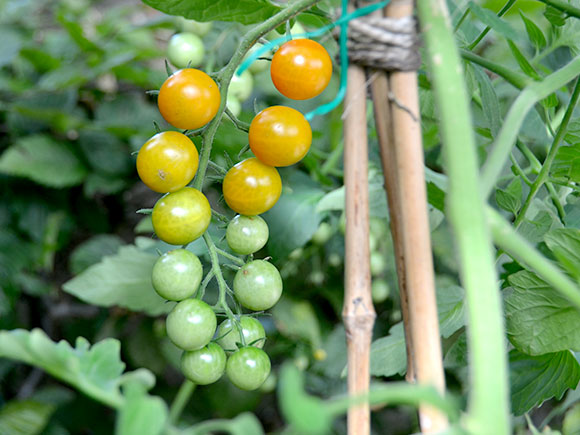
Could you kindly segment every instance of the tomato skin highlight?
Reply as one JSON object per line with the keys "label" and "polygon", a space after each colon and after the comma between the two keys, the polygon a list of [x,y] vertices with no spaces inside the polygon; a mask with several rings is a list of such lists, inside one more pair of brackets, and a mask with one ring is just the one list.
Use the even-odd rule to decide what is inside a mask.
{"label": "tomato skin highlight", "polygon": [[307,39],[295,39],[285,43],[277,50],[272,59],[270,70],[272,80],[275,86],[282,95],[295,100],[303,100],[315,97],[321,93],[327,86],[332,75],[332,61],[326,49],[320,44],[315,41]]}
{"label": "tomato skin highlight", "polygon": [[207,229],[211,220],[211,207],[206,197],[198,190],[190,187],[186,187],[176,192],[170,193],[160,198],[153,208],[152,217],[153,227],[157,236],[167,243],[175,245],[185,245],[199,238]]}
{"label": "tomato skin highlight", "polygon": [[271,369],[271,363],[267,354],[262,350],[255,347],[244,347],[233,354],[228,358],[226,366],[226,373],[231,382],[240,389],[249,391],[257,389],[266,381]]}
{"label": "tomato skin highlight", "polygon": [[216,316],[211,307],[206,303],[198,299],[187,299],[178,303],[169,314],[166,320],[166,325],[167,335],[174,344],[181,349],[190,351],[199,349],[207,345],[210,341],[215,333],[217,326],[217,321]]}
{"label": "tomato skin highlight", "polygon": [[300,112],[292,108],[284,106],[272,106],[263,110],[254,117],[249,129],[249,144],[252,151],[260,161],[271,166],[281,167],[292,165],[300,161],[309,151],[312,141],[312,131],[309,123]]}
{"label": "tomato skin highlight", "polygon": [[185,129],[198,129],[210,122],[215,116],[219,108],[221,99],[219,87],[211,77],[204,72],[193,68],[186,68],[177,71],[166,80],[161,87],[158,97],[158,105],[160,112],[165,120],[176,128]]}
{"label": "tomato skin highlight", "polygon": [[276,168],[264,164],[256,158],[248,158],[232,167],[227,173],[223,181],[223,193],[225,201],[231,209],[240,214],[248,216],[254,216],[265,212],[274,206],[281,194],[282,184],[280,176]]}
{"label": "tomato skin highlight", "polygon": [[226,355],[223,349],[217,344],[210,342],[204,347],[197,350],[184,352],[181,359],[181,368],[186,378],[195,383],[201,385],[207,385],[215,382],[221,378],[225,370],[226,364]]}
{"label": "tomato skin highlight", "polygon": [[180,301],[191,297],[197,292],[203,276],[203,267],[198,257],[190,251],[183,249],[177,249],[167,252],[157,259],[152,271],[152,283],[155,290],[160,296],[168,300],[175,301]]}
{"label": "tomato skin highlight", "polygon": [[181,133],[173,131],[167,131],[156,134],[143,145],[138,154],[136,163],[138,174],[145,185],[155,191],[161,193],[174,192],[186,186],[193,178],[198,168],[199,162],[199,154],[193,142],[188,137]]}

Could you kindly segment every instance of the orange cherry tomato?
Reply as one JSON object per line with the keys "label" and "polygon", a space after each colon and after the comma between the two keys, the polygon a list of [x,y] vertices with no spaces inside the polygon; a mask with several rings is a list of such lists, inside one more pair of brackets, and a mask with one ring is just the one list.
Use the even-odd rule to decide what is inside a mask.
{"label": "orange cherry tomato", "polygon": [[149,188],[157,192],[164,193],[176,191],[186,186],[193,178],[197,170],[199,162],[199,154],[193,142],[184,134],[172,131],[157,133],[145,143],[140,150],[137,157],[137,170],[140,178]]}
{"label": "orange cherry tomato", "polygon": [[249,129],[249,144],[252,151],[261,162],[271,166],[288,166],[296,163],[304,157],[310,148],[312,140],[312,133],[310,125],[303,115],[298,111],[292,108],[283,106],[273,106],[263,110],[254,117]]}
{"label": "orange cherry tomato", "polygon": [[307,39],[296,39],[284,43],[273,56],[270,69],[272,81],[280,93],[289,98],[297,100],[303,100],[312,98],[318,95],[325,89],[329,82],[332,74],[332,61],[326,49],[320,44],[315,41]]}
{"label": "orange cherry tomato", "polygon": [[211,207],[205,195],[198,190],[190,187],[186,187],[175,192],[167,194],[158,200],[153,209],[152,216],[153,227],[156,234],[159,238],[167,243],[174,245],[185,245],[199,238],[207,229],[211,220]]}
{"label": "orange cherry tomato", "polygon": [[174,73],[163,83],[158,96],[158,107],[164,119],[176,128],[185,129],[197,129],[209,123],[216,115],[220,105],[220,91],[214,80],[204,72],[193,68],[185,68]]}
{"label": "orange cherry tomato", "polygon": [[227,173],[223,181],[223,194],[226,202],[231,209],[242,215],[251,216],[257,215],[265,212],[271,208],[278,200],[281,194],[282,185],[280,176],[276,168],[266,165],[255,158],[249,158],[232,167]]}

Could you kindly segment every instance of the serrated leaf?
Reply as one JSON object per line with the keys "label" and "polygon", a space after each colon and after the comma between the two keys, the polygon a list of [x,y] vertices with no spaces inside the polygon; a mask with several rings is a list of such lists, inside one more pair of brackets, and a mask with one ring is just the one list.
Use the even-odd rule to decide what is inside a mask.
{"label": "serrated leaf", "polygon": [[553,25],[557,27],[561,27],[561,26],[565,25],[567,16],[566,13],[555,8],[547,5],[544,14],[545,18]]}
{"label": "serrated leaf", "polygon": [[551,250],[560,263],[567,271],[578,279],[580,279],[580,230],[571,228],[553,229],[545,235],[544,240],[549,249]]}
{"label": "serrated leaf", "polygon": [[465,325],[465,308],[464,303],[465,291],[460,286],[450,285],[452,286],[440,287],[437,288],[437,303],[438,315],[440,326],[440,333],[444,338],[448,338],[458,330]]}
{"label": "serrated leaf", "polygon": [[241,0],[234,2],[230,0],[199,0],[184,2],[181,0],[144,0],[145,3],[154,8],[171,15],[180,15],[186,18],[202,22],[211,21],[235,21],[244,24],[250,24],[263,22],[282,9],[268,0]]}
{"label": "serrated leaf", "polygon": [[527,75],[535,80],[541,80],[541,77],[532,66],[524,55],[520,50],[513,42],[513,41],[508,39],[508,45],[521,70]]}
{"label": "serrated leaf", "polygon": [[286,336],[296,339],[302,339],[310,342],[314,349],[319,348],[321,343],[320,328],[317,316],[310,302],[303,300],[292,300],[284,296],[275,306],[272,310],[273,319],[279,332]]}
{"label": "serrated leaf", "polygon": [[556,153],[553,164],[550,169],[552,176],[556,178],[562,178],[576,183],[580,182],[580,143],[577,143],[571,146],[561,146]]}
{"label": "serrated leaf", "polygon": [[529,355],[538,355],[565,350],[580,350],[580,313],[570,304],[568,300],[561,296],[539,277],[530,271],[521,271],[509,276],[508,281],[513,288],[506,290],[504,298],[506,317],[506,328],[509,339],[516,348]]}
{"label": "serrated leaf", "polygon": [[508,186],[504,189],[496,189],[496,201],[499,207],[503,209],[516,215],[520,209],[521,205],[522,187],[520,178],[519,177],[512,180]]}
{"label": "serrated leaf", "polygon": [[0,411],[0,434],[21,435],[35,435],[42,432],[56,408],[51,404],[30,400],[23,401],[12,401],[7,403]]}
{"label": "serrated leaf", "polygon": [[519,12],[526,29],[530,42],[535,46],[537,50],[543,49],[546,45],[546,39],[541,29],[531,20],[525,16],[521,10]]}
{"label": "serrated leaf", "polygon": [[270,235],[267,246],[274,258],[284,258],[293,250],[307,243],[319,226],[322,216],[316,209],[316,205],[324,193],[315,182],[302,172],[294,171],[284,173],[282,194],[276,205],[262,216],[268,224]]}
{"label": "serrated leaf", "polygon": [[518,230],[519,234],[531,243],[537,243],[543,240],[544,235],[551,229],[554,223],[554,218],[548,211],[539,211],[533,219],[526,219],[522,224]]}
{"label": "serrated leaf", "polygon": [[136,311],[142,311],[150,315],[154,316],[169,312],[175,304],[166,301],[155,292],[151,283],[151,271],[158,256],[152,253],[143,252],[134,245],[122,246],[116,255],[106,256],[98,263],[90,267],[80,274],[63,285],[63,290],[78,297],[88,303],[106,307],[118,305]]}
{"label": "serrated leaf", "polygon": [[85,339],[79,338],[74,349],[67,341],[52,342],[41,329],[36,329],[29,331],[18,329],[10,331],[0,331],[0,357],[9,358],[38,367],[55,377],[71,385],[91,397],[97,397],[103,402],[115,407],[120,406],[123,401],[119,388],[120,379],[125,366],[120,359],[120,342],[115,339],[106,339],[96,344],[91,348],[89,344]]}
{"label": "serrated leaf", "polygon": [[402,323],[398,323],[391,328],[388,335],[374,341],[371,346],[370,361],[370,373],[374,376],[392,376],[397,374],[401,375],[405,374],[407,363],[405,341],[404,332]]}
{"label": "serrated leaf", "polygon": [[570,351],[564,351],[536,356],[527,355],[516,350],[512,350],[509,355],[512,412],[516,415],[521,415],[533,408],[540,405],[545,401],[553,397],[559,400],[569,388],[575,388],[580,380],[580,366]]}
{"label": "serrated leaf", "polygon": [[39,135],[24,137],[7,149],[0,157],[0,173],[27,178],[44,185],[57,188],[62,187],[68,187],[80,184],[87,175],[87,169],[72,151],[68,144],[56,141],[48,136]]}
{"label": "serrated leaf", "polygon": [[514,30],[512,26],[505,21],[500,18],[494,13],[491,10],[482,8],[477,4],[473,2],[469,2],[469,7],[472,13],[481,21],[492,29],[506,37],[506,38],[515,40],[519,39],[518,33]]}
{"label": "serrated leaf", "polygon": [[76,275],[80,273],[89,267],[99,262],[104,255],[114,255],[123,244],[124,246],[124,241],[118,236],[110,234],[103,234],[95,236],[76,247],[69,258],[69,267],[71,272]]}
{"label": "serrated leaf", "polygon": [[480,95],[482,103],[482,109],[485,117],[488,122],[492,136],[495,137],[499,131],[501,124],[500,115],[501,117],[501,109],[498,97],[488,75],[484,72],[482,68],[476,65],[472,65],[472,68],[474,76],[477,81],[480,92]]}

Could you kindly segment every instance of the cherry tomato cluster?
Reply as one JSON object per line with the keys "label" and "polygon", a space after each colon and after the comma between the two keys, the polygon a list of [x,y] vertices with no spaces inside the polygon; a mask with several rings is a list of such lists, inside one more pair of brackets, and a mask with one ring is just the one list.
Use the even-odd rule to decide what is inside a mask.
{"label": "cherry tomato cluster", "polygon": [[[283,286],[279,271],[269,261],[252,258],[254,254],[265,246],[269,236],[268,225],[259,215],[274,206],[281,194],[282,182],[276,167],[292,165],[301,160],[311,147],[312,135],[310,125],[301,113],[289,107],[274,106],[267,108],[256,115],[249,128],[249,146],[256,157],[246,159],[233,166],[226,174],[223,181],[223,195],[228,206],[238,214],[227,225],[226,240],[231,251],[240,255],[252,255],[236,273],[233,282],[233,294],[241,306],[252,311],[269,310],[281,297]],[[271,366],[268,355],[262,350],[266,337],[261,323],[255,317],[225,310],[228,318],[218,326],[216,311],[224,312],[223,307],[209,305],[202,300],[204,291],[199,291],[203,276],[201,259],[184,247],[164,253],[156,262],[152,271],[152,285],[161,297],[177,303],[166,319],[166,328],[169,339],[184,351],[181,362],[182,372],[193,382],[204,385],[217,381],[225,372],[234,385],[247,390],[259,388],[269,375]],[[187,135],[172,130],[156,134],[143,145],[137,157],[137,170],[142,181],[152,190],[164,194],[156,203],[152,212],[153,228],[158,238],[172,245],[187,245],[202,236],[210,224],[212,213],[209,202],[203,193],[188,185],[195,177],[199,164],[199,155],[195,145]],[[214,80],[201,70],[187,67],[173,73],[162,85],[158,95],[158,107],[164,119],[174,127],[187,130],[199,129],[209,123],[217,114],[221,100],[220,89]],[[293,40],[283,45],[274,56],[271,67],[272,80],[283,95],[296,99],[311,98],[319,94],[330,81],[331,59],[319,43],[307,40]],[[174,36],[169,44],[176,44],[194,40],[183,33]],[[306,86],[307,91],[296,92],[296,88]],[[184,63],[179,59],[172,59],[175,64]]]}

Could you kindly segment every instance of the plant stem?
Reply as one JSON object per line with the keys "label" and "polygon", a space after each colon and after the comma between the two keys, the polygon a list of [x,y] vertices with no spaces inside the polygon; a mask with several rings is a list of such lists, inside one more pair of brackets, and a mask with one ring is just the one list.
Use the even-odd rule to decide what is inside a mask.
{"label": "plant stem", "polygon": [[169,412],[169,416],[168,420],[169,424],[173,425],[177,423],[179,419],[182,412],[190,398],[196,387],[196,384],[186,379],[185,379],[180,388],[176,396],[171,405]]}
{"label": "plant stem", "polygon": [[226,66],[219,72],[217,81],[219,82],[221,98],[220,106],[215,117],[210,123],[202,136],[202,150],[199,163],[198,171],[193,184],[194,188],[201,190],[207,169],[215,134],[221,122],[224,113],[226,109],[227,96],[228,88],[234,73],[241,63],[244,56],[250,48],[259,38],[299,13],[320,1],[321,0],[297,0],[290,5],[260,24],[251,29],[242,39],[237,49]]}
{"label": "plant stem", "polygon": [[577,18],[580,18],[580,9],[564,1],[558,0],[540,0],[540,1],[557,9]]}
{"label": "plant stem", "polygon": [[222,308],[227,317],[234,321],[235,321],[235,317],[227,303],[226,296],[228,287],[223,276],[220,265],[218,256],[217,249],[210,235],[206,232],[203,236],[205,242],[209,253],[212,265],[212,270],[218,283],[218,290],[219,292],[218,301],[215,306]]}
{"label": "plant stem", "polygon": [[567,131],[568,125],[580,96],[580,79],[576,79],[576,83],[565,114],[559,127],[556,135],[553,140],[551,147],[539,173],[530,189],[530,191],[521,209],[514,222],[514,227],[517,229],[522,222],[528,209],[536,194],[543,185],[548,179],[549,172],[560,144]]}
{"label": "plant stem", "polygon": [[231,254],[216,247],[216,252],[220,255],[232,261],[236,264],[242,266],[246,263],[245,262],[244,260]]}
{"label": "plant stem", "polygon": [[[478,36],[467,48],[468,50],[472,51],[478,44],[487,34],[491,29],[488,25]],[[498,17],[502,17],[511,7],[515,2],[515,0],[508,0],[507,2],[498,13],[497,15]]]}
{"label": "plant stem", "polygon": [[522,89],[527,85],[531,83],[531,79],[524,75],[516,72],[500,64],[490,61],[467,50],[461,49],[460,53],[463,58],[464,59],[476,64],[498,75],[518,89]]}
{"label": "plant stem", "polygon": [[459,55],[449,23],[448,13],[445,3],[437,0],[418,0],[419,16],[425,39],[430,70],[433,79],[435,100],[441,115],[441,128],[444,156],[449,179],[447,202],[448,216],[458,250],[462,282],[465,289],[468,314],[468,344],[470,359],[469,365],[471,385],[466,425],[470,433],[502,435],[510,433],[509,400],[504,320],[493,255],[491,237],[484,212],[484,201],[479,183],[477,158],[468,98]]}
{"label": "plant stem", "polygon": [[527,265],[537,273],[542,278],[580,310],[580,290],[576,284],[572,281],[557,267],[553,263],[538,252],[531,244],[515,231],[513,227],[493,208],[487,207],[487,215],[492,231],[495,243],[504,251],[518,261]]}
{"label": "plant stem", "polygon": [[238,119],[226,106],[225,113],[238,129],[245,132],[249,132],[249,129],[250,125]]}
{"label": "plant stem", "polygon": [[520,176],[525,183],[529,186],[531,186],[532,182],[528,179],[524,171],[520,166],[513,154],[510,154],[510,160],[512,163],[514,169],[518,176]]}
{"label": "plant stem", "polygon": [[528,112],[536,103],[572,80],[580,74],[580,55],[563,67],[545,78],[540,82],[535,82],[527,86],[520,94],[512,105],[485,163],[481,171],[483,197],[488,197],[507,161],[517,137],[520,128]]}

